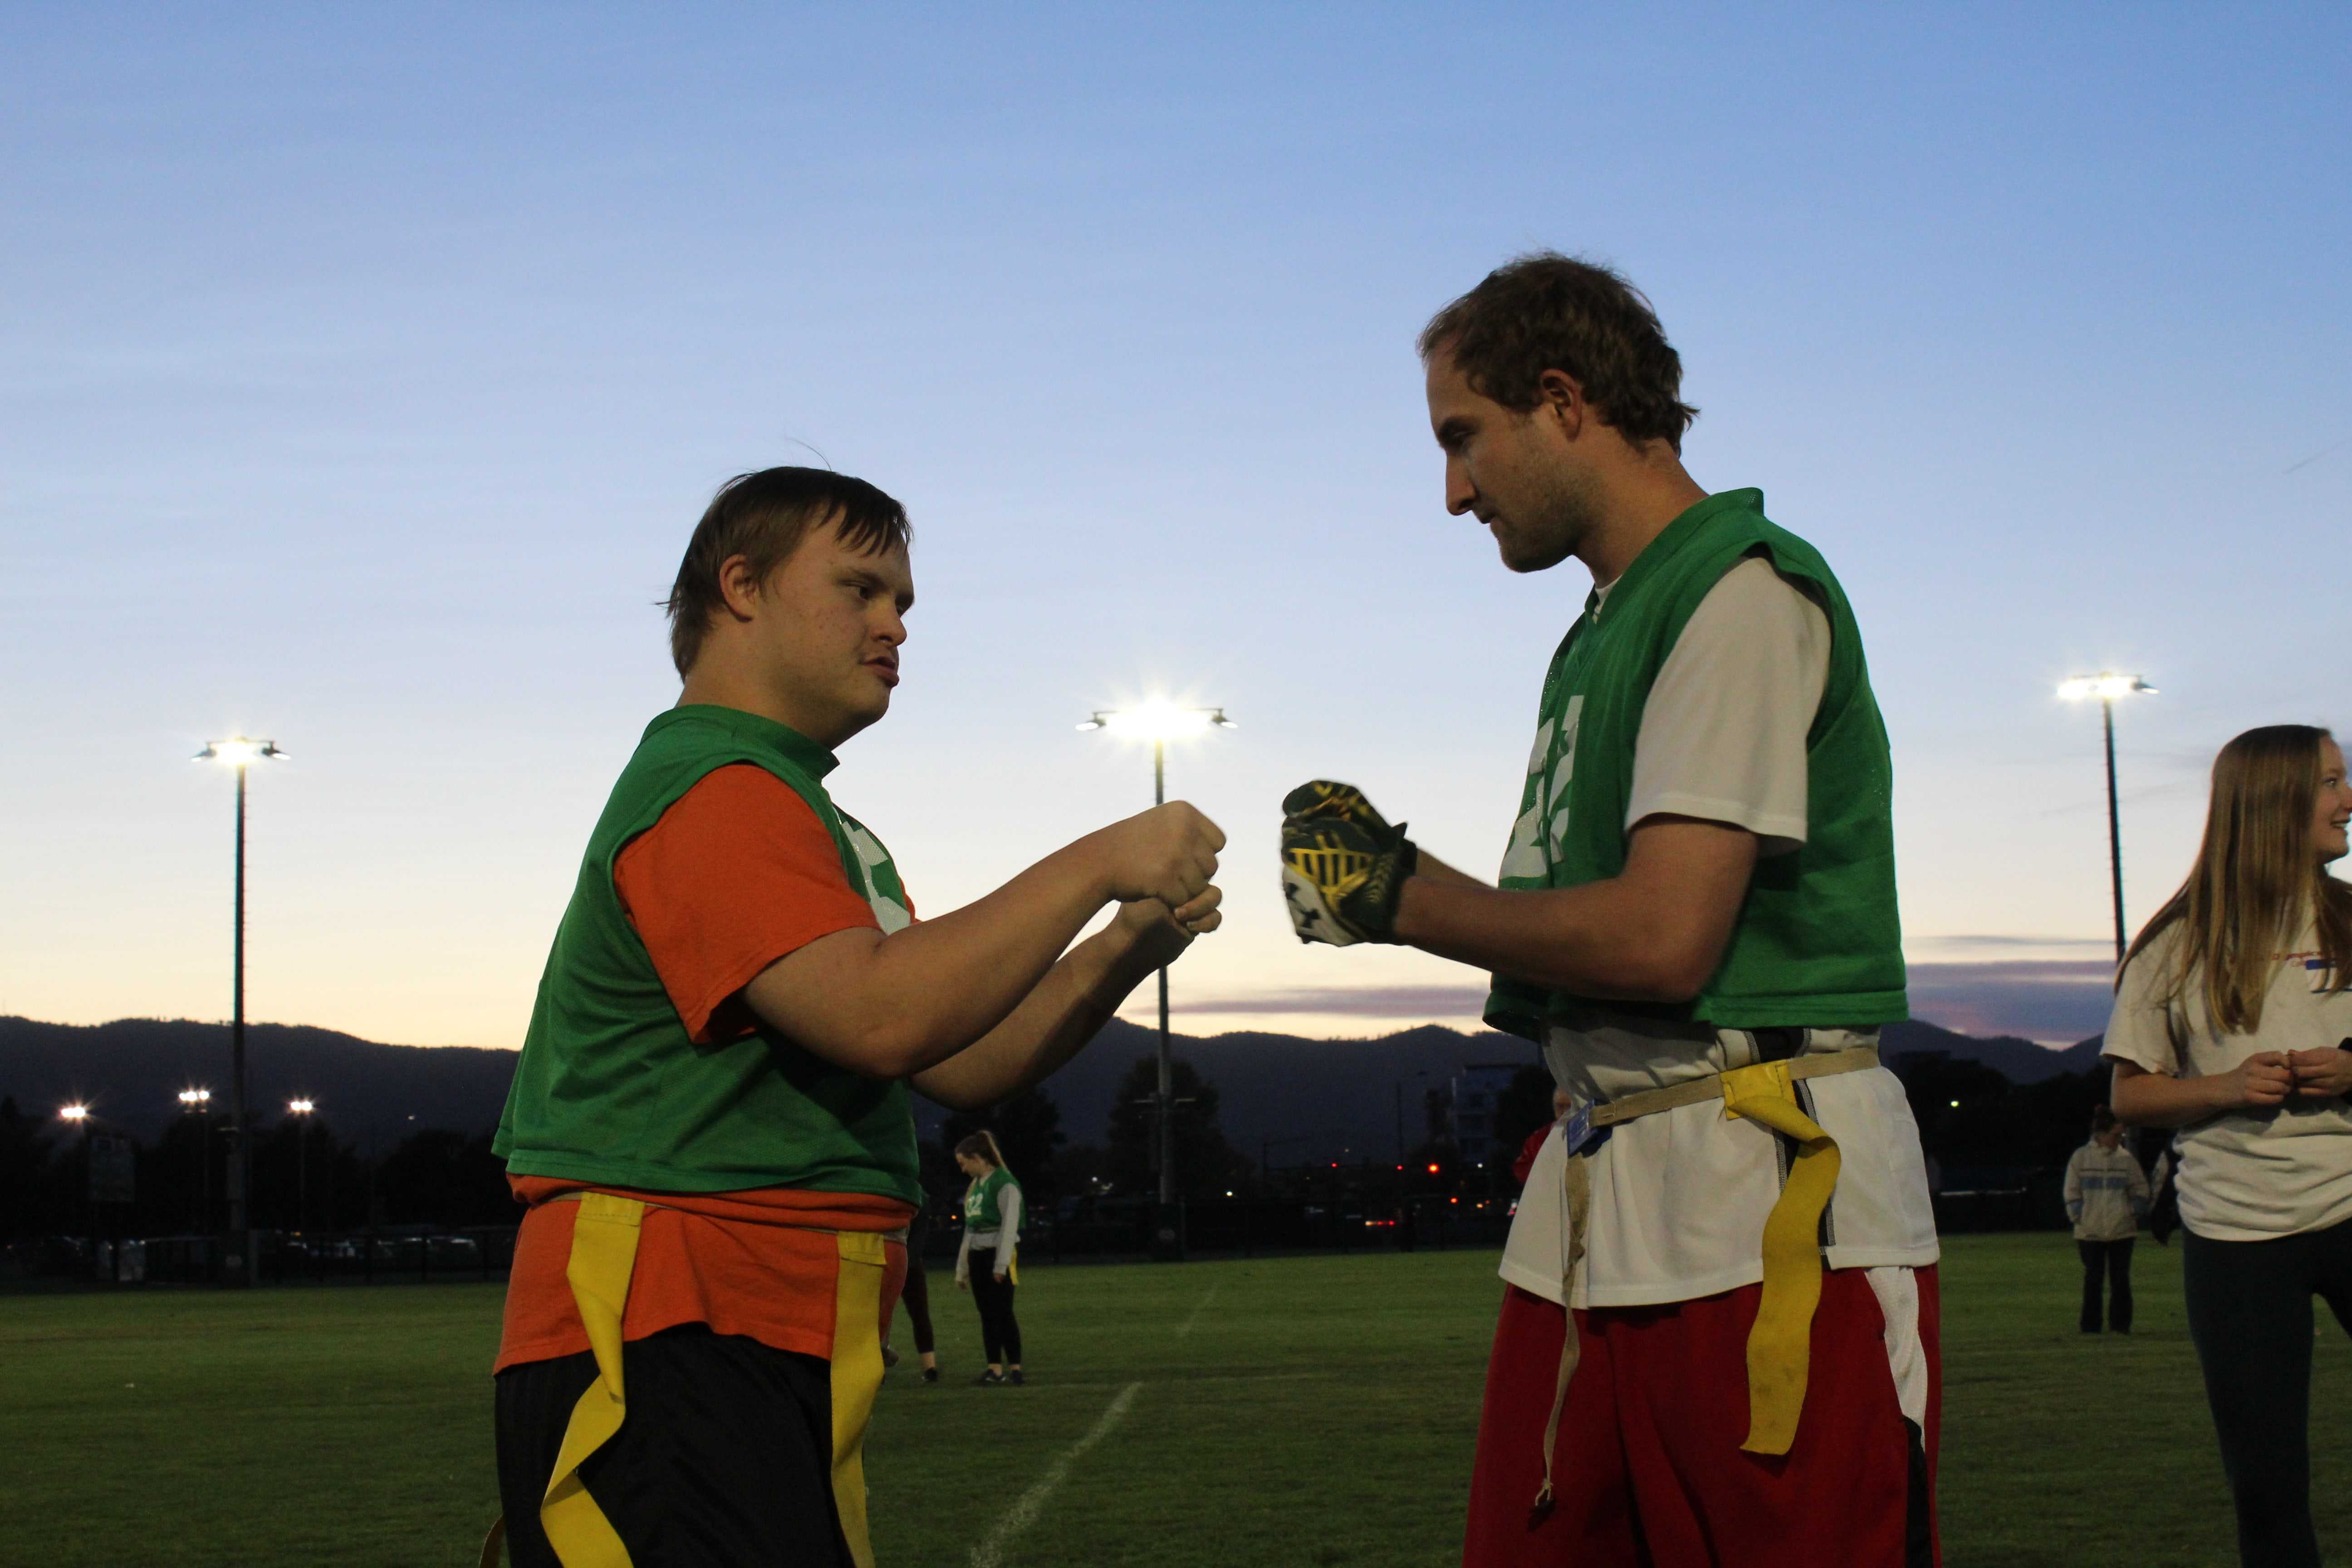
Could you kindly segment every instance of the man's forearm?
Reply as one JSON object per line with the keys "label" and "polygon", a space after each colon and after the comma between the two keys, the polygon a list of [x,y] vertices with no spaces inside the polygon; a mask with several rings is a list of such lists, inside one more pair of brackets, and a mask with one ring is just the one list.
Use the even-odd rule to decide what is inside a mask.
{"label": "man's forearm", "polygon": [[1518,980],[1596,998],[1644,1001],[1685,999],[1691,993],[1660,959],[1666,955],[1663,932],[1650,930],[1639,900],[1625,898],[1616,880],[1603,880],[1571,889],[1528,891],[1500,890],[1472,881],[1416,876],[1406,883],[1394,928],[1400,940],[1418,949]]}
{"label": "man's forearm", "polygon": [[1520,890],[1495,889],[1423,856],[1424,872],[1405,881],[1393,928],[1398,940],[1428,952],[1525,982],[1598,999],[1680,1003],[1696,995],[1717,968],[1738,918],[1756,858],[1758,840],[1744,829],[1708,821],[1658,816],[1635,826],[1620,875],[1569,888]]}
{"label": "man's forearm", "polygon": [[[1214,926],[1217,893],[1212,881],[1223,834],[1188,803],[1172,801],[1098,830],[1052,854],[973,904],[885,937],[870,926],[835,931],[776,960],[744,987],[745,999],[759,1017],[825,1061],[870,1077],[908,1078],[930,1068],[981,1039],[1026,1000],[1105,902],[1178,910],[1195,931]],[[1124,916],[1116,923],[1135,940],[1135,923]]]}
{"label": "man's forearm", "polygon": [[876,998],[887,1009],[904,1009],[934,1061],[961,1047],[1003,1020],[1030,995],[1109,898],[1085,839],[1041,861],[991,894],[936,920],[919,922],[885,940],[876,953]]}
{"label": "man's forearm", "polygon": [[1139,955],[1139,945],[1115,926],[1078,945],[1057,962],[1008,1016],[964,1050],[915,1076],[914,1086],[928,1098],[955,1110],[978,1110],[995,1103],[1050,1076],[1075,1057],[1102,1028],[1128,995],[1155,967]]}
{"label": "man's forearm", "polygon": [[923,1071],[963,1049],[1005,1020],[1033,992],[1108,896],[1088,840],[1081,840],[1037,863],[995,891],[952,912],[879,938],[870,930],[826,937],[772,966],[747,987],[747,998],[756,1011],[830,1061],[877,1077],[904,1077]]}
{"label": "man's forearm", "polygon": [[1417,847],[1417,876],[1446,884],[1492,889],[1492,885],[1461,871],[1436,858],[1425,849]]}

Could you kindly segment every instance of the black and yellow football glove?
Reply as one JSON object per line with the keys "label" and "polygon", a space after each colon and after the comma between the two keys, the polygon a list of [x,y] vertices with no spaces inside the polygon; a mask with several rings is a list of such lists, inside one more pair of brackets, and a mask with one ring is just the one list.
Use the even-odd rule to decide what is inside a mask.
{"label": "black and yellow football glove", "polygon": [[1318,779],[1286,795],[1281,844],[1286,903],[1299,940],[1347,946],[1361,942],[1395,943],[1393,926],[1402,886],[1417,870],[1417,847],[1404,836],[1404,824],[1391,826],[1353,785]]}

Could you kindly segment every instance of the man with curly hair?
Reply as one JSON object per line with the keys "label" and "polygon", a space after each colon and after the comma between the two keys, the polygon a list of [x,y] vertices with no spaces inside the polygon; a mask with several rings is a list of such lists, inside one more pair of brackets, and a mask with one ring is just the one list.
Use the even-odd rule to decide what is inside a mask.
{"label": "man with curly hair", "polygon": [[1284,877],[1303,940],[1402,942],[1491,973],[1487,1021],[1535,1042],[1573,1102],[1536,1158],[1500,1268],[1507,1286],[1489,1368],[1465,1548],[1466,1568],[1641,1563],[1662,1568],[1926,1568],[1937,1560],[1931,1489],[1938,1424],[1937,1246],[1918,1138],[1901,1086],[1876,1060],[1877,1028],[1907,1015],[1894,880],[1889,750],[1847,596],[1817,550],[1767,520],[1759,490],[1706,491],[1683,468],[1680,363],[1645,299],[1609,268],[1547,252],[1513,260],[1435,316],[1419,341],[1450,512],[1474,516],[1517,573],[1580,560],[1594,584],[1545,675],[1522,799],[1496,885],[1462,874],[1421,850],[1350,785],[1316,780],[1285,800]]}

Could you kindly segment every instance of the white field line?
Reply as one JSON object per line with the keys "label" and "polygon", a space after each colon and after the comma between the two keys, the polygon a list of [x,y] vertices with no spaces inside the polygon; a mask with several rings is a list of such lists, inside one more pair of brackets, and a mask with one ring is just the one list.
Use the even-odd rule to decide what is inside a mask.
{"label": "white field line", "polygon": [[1220,1287],[1213,1284],[1202,1300],[1176,1331],[1176,1338],[1182,1339],[1190,1336],[1202,1315],[1214,1299]]}
{"label": "white field line", "polygon": [[1008,1543],[1035,1521],[1046,1501],[1066,1479],[1074,1463],[1101,1441],[1123,1418],[1143,1384],[1138,1381],[1123,1387],[1091,1429],[1055,1460],[1038,1482],[1026,1491],[999,1520],[971,1554],[971,1568],[1001,1568]]}

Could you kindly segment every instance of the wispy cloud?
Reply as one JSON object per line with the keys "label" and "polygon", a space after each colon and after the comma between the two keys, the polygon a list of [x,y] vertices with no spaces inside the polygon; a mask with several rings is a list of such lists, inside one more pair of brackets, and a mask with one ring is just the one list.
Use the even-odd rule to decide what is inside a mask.
{"label": "wispy cloud", "polygon": [[[1912,1015],[1963,1033],[2069,1042],[2098,1033],[2107,1019],[2113,966],[2104,940],[1990,936],[1935,939],[1941,950],[2045,953],[2055,950],[2096,952],[2102,957],[1989,957],[1979,961],[1914,962],[1907,968]],[[1335,986],[1186,1000],[1181,1010],[1189,1017],[1210,1016],[1234,1020],[1300,1018],[1464,1022],[1477,1018],[1486,994],[1484,987],[1420,984],[1356,988]]]}
{"label": "wispy cloud", "polygon": [[[1948,952],[2016,953],[2021,951],[2104,952],[2112,951],[2111,937],[2069,937],[2044,935],[1991,934],[1955,934],[1914,939],[1913,947]],[[1993,962],[1990,960],[1962,962]]]}
{"label": "wispy cloud", "polygon": [[1459,1019],[1477,1017],[1488,992],[1482,986],[1403,985],[1382,987],[1312,987],[1255,996],[1185,1001],[1183,1011],[1190,1014],[1336,1015],[1379,1018]]}
{"label": "wispy cloud", "polygon": [[2095,959],[2045,959],[1910,964],[1908,980],[1912,1015],[1961,1032],[1979,1035],[2010,1035],[2043,1041],[2074,1041],[2102,1031],[2112,1004],[2112,955]]}

